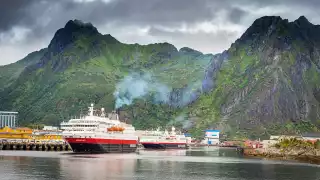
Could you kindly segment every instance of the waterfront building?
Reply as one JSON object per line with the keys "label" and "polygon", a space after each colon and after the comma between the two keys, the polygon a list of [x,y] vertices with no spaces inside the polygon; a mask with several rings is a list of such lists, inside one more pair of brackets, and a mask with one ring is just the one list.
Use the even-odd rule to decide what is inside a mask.
{"label": "waterfront building", "polygon": [[204,143],[210,145],[219,145],[220,143],[220,131],[218,130],[206,130],[205,134],[205,138]]}
{"label": "waterfront building", "polygon": [[31,130],[33,129],[21,127],[22,128],[11,128],[7,126],[0,128],[0,139],[30,139],[33,131]]}
{"label": "waterfront building", "polygon": [[60,129],[58,127],[52,126],[44,126],[42,130],[49,131],[57,131]]}
{"label": "waterfront building", "polygon": [[17,118],[18,112],[1,111],[0,112],[0,128],[7,127],[5,126],[12,128],[16,127],[17,123]]}

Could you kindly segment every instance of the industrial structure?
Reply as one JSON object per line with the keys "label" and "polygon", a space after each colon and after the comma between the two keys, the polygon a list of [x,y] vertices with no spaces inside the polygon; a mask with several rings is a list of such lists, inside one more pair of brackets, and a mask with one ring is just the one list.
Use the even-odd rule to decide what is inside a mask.
{"label": "industrial structure", "polygon": [[0,128],[7,127],[5,126],[12,128],[16,127],[17,123],[17,118],[18,112],[1,111],[0,112]]}
{"label": "industrial structure", "polygon": [[11,128],[7,126],[3,128],[0,128],[0,140],[19,140],[38,141],[53,141],[51,140],[58,141],[64,141],[62,137],[62,136],[61,132],[57,131],[56,131],[34,130],[29,128],[23,127],[21,127]]}

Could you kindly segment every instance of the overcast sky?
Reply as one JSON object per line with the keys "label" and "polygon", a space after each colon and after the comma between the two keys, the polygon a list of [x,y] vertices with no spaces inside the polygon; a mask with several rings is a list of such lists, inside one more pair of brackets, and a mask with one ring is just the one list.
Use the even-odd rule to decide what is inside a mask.
{"label": "overcast sky", "polygon": [[307,17],[309,21],[315,24],[320,24],[320,0],[0,0],[0,65],[12,63],[24,57],[31,52],[48,46],[49,43],[57,29],[62,28],[69,19],[79,19],[85,22],[91,22],[103,34],[110,34],[122,42],[127,43],[135,43],[146,44],[158,42],[168,42],[173,44],[178,48],[187,46],[206,53],[218,53],[228,48],[252,23],[256,19],[262,16],[271,15],[277,15],[292,21],[303,15]]}

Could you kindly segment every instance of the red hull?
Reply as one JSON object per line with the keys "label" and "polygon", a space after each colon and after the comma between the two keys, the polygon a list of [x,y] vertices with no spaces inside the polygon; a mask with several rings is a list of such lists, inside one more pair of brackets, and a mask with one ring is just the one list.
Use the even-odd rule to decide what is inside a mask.
{"label": "red hull", "polygon": [[166,142],[141,142],[141,144],[145,147],[143,148],[150,149],[184,149],[188,148],[187,143],[182,143]]}
{"label": "red hull", "polygon": [[71,147],[74,152],[86,153],[90,152],[91,153],[108,153],[112,152],[116,153],[135,152],[137,148],[138,140],[115,139],[113,139],[93,138],[65,138],[65,139]]}

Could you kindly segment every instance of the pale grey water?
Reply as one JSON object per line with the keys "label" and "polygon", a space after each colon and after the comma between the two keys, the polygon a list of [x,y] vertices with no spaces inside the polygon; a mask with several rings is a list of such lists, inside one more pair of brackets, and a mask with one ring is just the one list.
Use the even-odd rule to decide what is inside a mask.
{"label": "pale grey water", "polygon": [[210,148],[210,149],[205,148],[198,150],[147,151],[142,151],[132,154],[111,154],[89,155],[75,155],[68,153],[51,152],[13,151],[0,151],[0,170],[1,180],[101,180],[201,180],[284,180],[320,180],[320,166],[298,163],[252,159],[246,159],[236,154],[235,150],[227,149]]}

